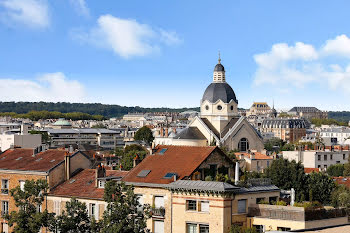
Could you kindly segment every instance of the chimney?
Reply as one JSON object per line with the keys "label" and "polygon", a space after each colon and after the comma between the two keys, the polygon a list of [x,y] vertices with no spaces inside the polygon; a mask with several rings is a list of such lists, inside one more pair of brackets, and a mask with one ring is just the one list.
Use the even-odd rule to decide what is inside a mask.
{"label": "chimney", "polygon": [[235,168],[235,185],[238,185],[239,181],[239,163],[237,160]]}
{"label": "chimney", "polygon": [[160,129],[160,137],[164,137],[164,130],[162,126]]}
{"label": "chimney", "polygon": [[66,180],[69,180],[70,178],[70,156],[68,152],[65,152],[65,158],[64,156],[65,166],[65,176]]}
{"label": "chimney", "polygon": [[163,136],[168,137],[168,128],[165,128],[165,135]]}
{"label": "chimney", "polygon": [[251,153],[250,156],[251,160],[254,160],[255,158],[255,153]]}
{"label": "chimney", "polygon": [[174,134],[176,134],[176,127],[174,127],[173,130]]}
{"label": "chimney", "polygon": [[98,187],[98,178],[101,178],[106,176],[106,171],[104,167],[104,166],[99,164],[96,168],[95,176],[96,176],[95,182],[95,186]]}
{"label": "chimney", "polygon": [[74,152],[73,147],[71,144],[69,147],[69,153],[72,154]]}
{"label": "chimney", "polygon": [[133,162],[133,167],[135,167],[142,161],[136,153],[136,157],[135,155]]}
{"label": "chimney", "polygon": [[26,124],[22,123],[21,126],[21,135],[27,135],[29,131],[28,128],[30,127]]}

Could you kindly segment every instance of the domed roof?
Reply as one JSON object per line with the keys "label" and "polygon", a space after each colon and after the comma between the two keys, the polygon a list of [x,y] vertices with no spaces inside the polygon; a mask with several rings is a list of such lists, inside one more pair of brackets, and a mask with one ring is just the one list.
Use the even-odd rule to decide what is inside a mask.
{"label": "domed roof", "polygon": [[237,100],[234,92],[230,85],[225,82],[221,82],[223,83],[211,83],[206,89],[203,95],[202,101],[208,100],[209,102],[214,103],[218,100],[220,99],[221,100],[225,103],[229,103],[232,99],[233,100],[238,104],[238,100]]}
{"label": "domed roof", "polygon": [[62,118],[58,119],[53,125],[58,126],[71,126],[71,123],[68,121]]}
{"label": "domed roof", "polygon": [[219,63],[215,66],[214,71],[225,71],[224,66],[220,63]]}

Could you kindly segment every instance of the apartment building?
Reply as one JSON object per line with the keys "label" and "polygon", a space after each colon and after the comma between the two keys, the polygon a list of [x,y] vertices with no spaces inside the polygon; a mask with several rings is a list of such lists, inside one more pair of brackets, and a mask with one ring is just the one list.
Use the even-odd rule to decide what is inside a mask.
{"label": "apartment building", "polygon": [[329,150],[327,149],[323,151],[321,150],[307,150],[301,151],[303,150],[295,151],[282,151],[283,155],[283,158],[285,158],[291,161],[294,160],[297,162],[301,161],[302,164],[307,168],[317,168],[321,170],[327,170],[328,167],[335,164],[344,164],[348,162],[349,154],[350,156],[350,151],[348,150]]}
{"label": "apartment building", "polygon": [[268,156],[264,154],[257,152],[243,153],[245,152],[238,152],[236,153],[235,154],[237,159],[241,161],[239,162],[242,163],[245,170],[248,171],[262,172],[272,164],[274,158],[272,156]]}
{"label": "apartment building", "polygon": [[[43,179],[47,181],[50,189],[60,184],[65,180],[70,178],[71,174],[80,169],[90,168],[90,159],[83,153],[79,151],[73,152],[69,152],[62,150],[49,150],[37,153],[32,149],[9,149],[0,155],[0,176],[1,186],[0,199],[1,205],[0,228],[0,232],[6,233],[11,232],[6,222],[2,217],[5,214],[16,209],[15,203],[10,194],[10,190],[18,186],[24,187],[25,181],[28,180],[34,180]],[[46,209],[46,205],[41,208]]]}
{"label": "apartment building", "polygon": [[269,119],[263,120],[263,121],[260,128],[259,129],[262,134],[267,133],[273,133],[275,137],[279,138],[287,142],[288,142],[292,143],[297,141],[306,135],[306,131],[307,123],[305,120],[301,119],[289,119],[279,118],[275,118],[273,119]]}

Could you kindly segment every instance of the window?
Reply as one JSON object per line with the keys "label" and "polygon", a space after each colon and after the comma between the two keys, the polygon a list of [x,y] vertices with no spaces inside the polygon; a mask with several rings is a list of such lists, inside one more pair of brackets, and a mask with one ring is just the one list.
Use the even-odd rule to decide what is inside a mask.
{"label": "window", "polygon": [[272,204],[276,203],[277,202],[277,198],[279,197],[269,197],[269,203]]}
{"label": "window", "polygon": [[253,225],[254,229],[255,227],[258,233],[263,233],[264,231],[264,225]]}
{"label": "window", "polygon": [[40,213],[42,212],[42,205],[37,205],[37,212]]}
{"label": "window", "polygon": [[246,209],[247,201],[246,199],[241,199],[243,200],[238,200],[238,212],[239,214],[246,213]]}
{"label": "window", "polygon": [[106,183],[106,181],[104,180],[99,180],[98,183],[98,187],[100,188],[104,188]]}
{"label": "window", "polygon": [[197,209],[197,201],[193,200],[187,200],[186,203],[186,210],[192,211],[196,211]]}
{"label": "window", "polygon": [[217,108],[218,110],[222,110],[222,106],[220,105],[218,105]]}
{"label": "window", "polygon": [[187,233],[197,233],[197,224],[187,223],[186,226]]}
{"label": "window", "polygon": [[8,201],[2,201],[1,206],[1,213],[4,214],[8,214],[9,210],[9,205]]}
{"label": "window", "polygon": [[56,215],[60,215],[60,203],[61,205],[60,201],[54,201],[54,212]]}
{"label": "window", "polygon": [[23,180],[19,181],[20,188],[23,192],[24,190],[25,181],[21,181]]}
{"label": "window", "polygon": [[163,207],[164,209],[164,197],[162,196],[155,196],[154,199],[154,204],[155,208],[159,208]]}
{"label": "window", "polygon": [[201,224],[199,225],[200,233],[209,233],[209,225],[205,225]]}
{"label": "window", "polygon": [[340,164],[340,161],[336,161],[336,164]]}
{"label": "window", "polygon": [[246,138],[242,138],[242,140],[241,138],[238,144],[238,149],[241,151],[245,151],[249,150],[249,143],[247,139]]}
{"label": "window", "polygon": [[207,104],[205,107],[206,110],[209,110],[209,106]]}
{"label": "window", "polygon": [[256,198],[256,204],[258,204],[266,200],[264,199],[266,198]]}
{"label": "window", "polygon": [[234,110],[234,106],[232,106],[230,108],[232,112]]}
{"label": "window", "polygon": [[291,229],[292,228],[284,227],[277,227],[277,230],[280,231],[290,231]]}
{"label": "window", "polygon": [[321,169],[321,165],[318,165],[318,169]]}
{"label": "window", "polygon": [[333,160],[333,154],[330,155],[330,160]]}
{"label": "window", "polygon": [[324,158],[325,162],[327,159],[327,155],[325,153]]}
{"label": "window", "polygon": [[9,192],[9,181],[7,179],[3,179],[2,181],[1,192],[3,194],[8,194]]}
{"label": "window", "polygon": [[97,214],[96,216],[97,210],[96,210],[97,208],[95,203],[90,203],[89,208],[89,216],[92,218],[97,219]]}
{"label": "window", "polygon": [[322,160],[321,159],[321,155],[318,155],[318,161]]}
{"label": "window", "polygon": [[157,233],[164,233],[164,221],[158,220],[154,220],[153,223],[154,227],[154,231],[152,232]]}
{"label": "window", "polygon": [[344,153],[343,155],[343,160],[347,159],[346,158],[346,155]]}
{"label": "window", "polygon": [[200,211],[203,212],[209,212],[209,201],[200,201]]}
{"label": "window", "polygon": [[326,170],[327,169],[327,165],[324,165],[324,169]]}

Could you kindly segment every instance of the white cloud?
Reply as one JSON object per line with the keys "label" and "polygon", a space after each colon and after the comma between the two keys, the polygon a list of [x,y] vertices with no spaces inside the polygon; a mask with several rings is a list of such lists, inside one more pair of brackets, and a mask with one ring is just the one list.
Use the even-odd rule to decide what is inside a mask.
{"label": "white cloud", "polygon": [[75,9],[79,14],[84,16],[88,16],[90,15],[89,8],[88,8],[85,0],[70,0],[70,2]]}
{"label": "white cloud", "polygon": [[1,20],[5,23],[10,25],[17,24],[23,24],[29,27],[36,28],[47,28],[50,24],[50,20],[48,6],[46,0],[0,0],[0,6],[2,6],[3,10],[1,13]]}
{"label": "white cloud", "polygon": [[0,99],[3,101],[38,101],[61,102],[84,102],[86,99],[86,95],[84,86],[76,80],[68,80],[64,74],[60,72],[55,73],[49,73],[41,75],[35,80],[11,79],[0,79]]}
{"label": "white cloud", "polygon": [[171,32],[161,29],[156,29],[146,24],[142,24],[133,19],[123,19],[109,15],[104,15],[99,17],[96,27],[87,32],[76,30],[72,32],[73,37],[78,40],[111,50],[116,54],[124,58],[128,58],[136,56],[143,56],[160,51],[162,43],[169,45],[180,43],[182,41],[175,32],[171,31]]}
{"label": "white cloud", "polygon": [[[253,55],[257,66],[258,66],[254,77],[254,84],[257,85],[269,84],[277,88],[304,88],[305,86],[314,84],[326,87],[332,90],[340,90],[347,94],[350,94],[350,40],[346,35],[342,35],[330,40],[326,41],[324,46],[316,50],[313,45],[306,44],[299,42],[292,46],[285,44],[276,44],[272,46],[271,50],[265,53]],[[345,56],[344,60],[339,61],[339,56]]]}

